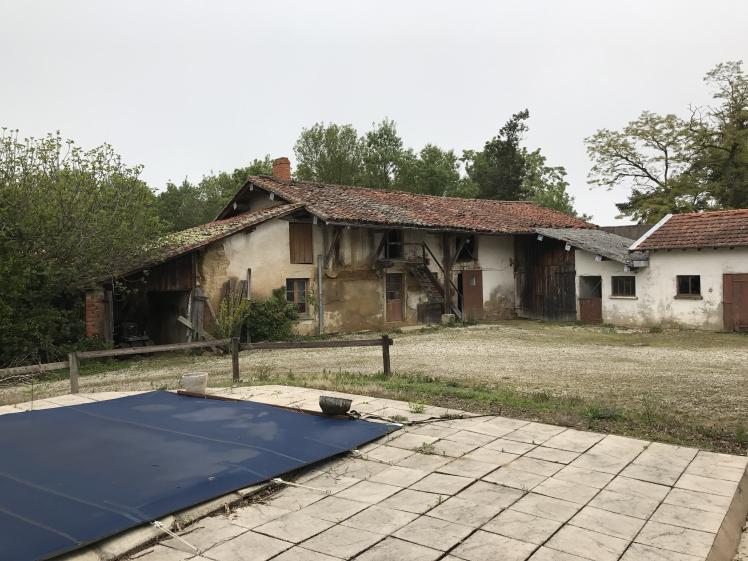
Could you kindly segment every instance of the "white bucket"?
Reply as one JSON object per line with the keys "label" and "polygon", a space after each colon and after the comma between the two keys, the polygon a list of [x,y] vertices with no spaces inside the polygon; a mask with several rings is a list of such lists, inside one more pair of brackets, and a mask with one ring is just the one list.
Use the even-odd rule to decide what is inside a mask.
{"label": "white bucket", "polygon": [[202,372],[195,373],[184,374],[181,379],[182,388],[188,392],[205,394],[208,380],[208,373]]}

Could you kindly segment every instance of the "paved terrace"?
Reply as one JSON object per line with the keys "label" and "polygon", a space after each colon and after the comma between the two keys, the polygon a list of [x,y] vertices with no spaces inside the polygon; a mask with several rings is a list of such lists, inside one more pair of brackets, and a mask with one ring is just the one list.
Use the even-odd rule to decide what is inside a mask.
{"label": "paved terrace", "polygon": [[[182,538],[201,552],[197,554],[181,541],[162,535],[161,541],[129,556],[136,561],[332,561],[354,558],[361,561],[487,561],[730,561],[748,508],[747,458],[494,416],[440,419],[460,412],[429,407],[415,414],[406,402],[347,395],[354,400],[353,408],[361,413],[419,422],[349,455],[315,467],[294,480],[304,487],[286,487],[257,501],[199,520],[181,531]],[[228,396],[305,409],[318,409],[318,395],[346,395],[293,387],[264,386],[212,392]],[[67,396],[36,401],[34,408],[54,407],[126,395],[110,393]],[[70,556],[82,560],[107,558],[105,546]],[[0,408],[2,414],[29,408],[26,404]],[[134,530],[134,542],[143,537]],[[222,506],[214,501],[210,509]]]}

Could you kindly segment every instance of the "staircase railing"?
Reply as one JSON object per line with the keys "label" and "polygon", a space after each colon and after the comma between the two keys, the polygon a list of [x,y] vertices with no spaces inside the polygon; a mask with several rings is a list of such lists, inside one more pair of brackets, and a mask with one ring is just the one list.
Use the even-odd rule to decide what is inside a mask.
{"label": "staircase railing", "polygon": [[[426,242],[422,242],[422,252],[424,265],[427,263],[427,254],[440,270],[445,280],[445,284],[448,281],[455,294],[459,294],[459,290],[450,277],[446,274],[445,270],[435,255]],[[458,307],[451,301],[448,304],[450,308],[458,318],[462,319],[462,314]],[[437,283],[446,298],[446,290],[437,282]]]}

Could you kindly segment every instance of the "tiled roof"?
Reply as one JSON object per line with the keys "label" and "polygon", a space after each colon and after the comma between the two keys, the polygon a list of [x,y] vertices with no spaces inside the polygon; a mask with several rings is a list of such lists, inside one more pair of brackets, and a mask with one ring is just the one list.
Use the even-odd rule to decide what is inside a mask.
{"label": "tiled roof", "polygon": [[609,259],[628,265],[634,261],[647,261],[647,255],[639,252],[630,253],[628,248],[633,244],[634,240],[601,230],[583,229],[561,229],[539,228],[535,230],[544,236],[560,240],[568,243],[572,246]]}
{"label": "tiled roof", "polygon": [[129,273],[157,265],[173,258],[193,251],[214,242],[271,219],[286,215],[302,207],[298,204],[283,204],[278,206],[251,212],[245,212],[228,218],[215,221],[188,229],[168,234],[155,241],[153,245],[147,247],[137,261],[129,264],[122,269]]}
{"label": "tiled roof", "polygon": [[[572,216],[527,202],[503,201],[432,196],[398,191],[295,181],[287,182],[264,176],[252,176],[234,199],[240,198],[252,185],[273,193],[290,202],[303,204],[309,212],[330,223],[375,225],[484,232],[489,233],[533,233],[535,227],[572,228],[595,228],[595,226]],[[219,216],[227,216],[231,211],[231,203]]]}
{"label": "tiled roof", "polygon": [[631,248],[639,250],[702,248],[748,246],[748,209],[712,211],[680,214],[674,214],[656,226],[635,243]]}

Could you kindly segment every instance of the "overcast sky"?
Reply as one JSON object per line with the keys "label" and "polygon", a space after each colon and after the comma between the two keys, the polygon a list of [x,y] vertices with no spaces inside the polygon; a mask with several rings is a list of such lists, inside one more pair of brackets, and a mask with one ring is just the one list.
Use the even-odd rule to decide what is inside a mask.
{"label": "overcast sky", "polygon": [[722,60],[748,59],[748,1],[674,1],[410,1],[204,1],[0,0],[0,45],[2,76],[0,83],[0,124],[34,136],[57,130],[86,147],[108,142],[131,164],[144,164],[143,176],[153,188],[162,189],[167,180],[196,179],[212,171],[232,170],[266,154],[293,157],[292,147],[301,129],[319,121],[353,124],[361,132],[385,116],[395,120],[406,145],[417,148],[428,142],[453,149],[480,148],[513,113],[527,107],[531,114],[528,148],[541,147],[551,164],[566,166],[578,210],[591,214],[598,224],[615,223],[615,202],[625,198],[625,192],[590,191],[586,181],[590,165],[582,140],[600,127],[619,128],[645,110],[684,113],[689,103],[707,103],[710,95],[701,80],[706,71]]}

